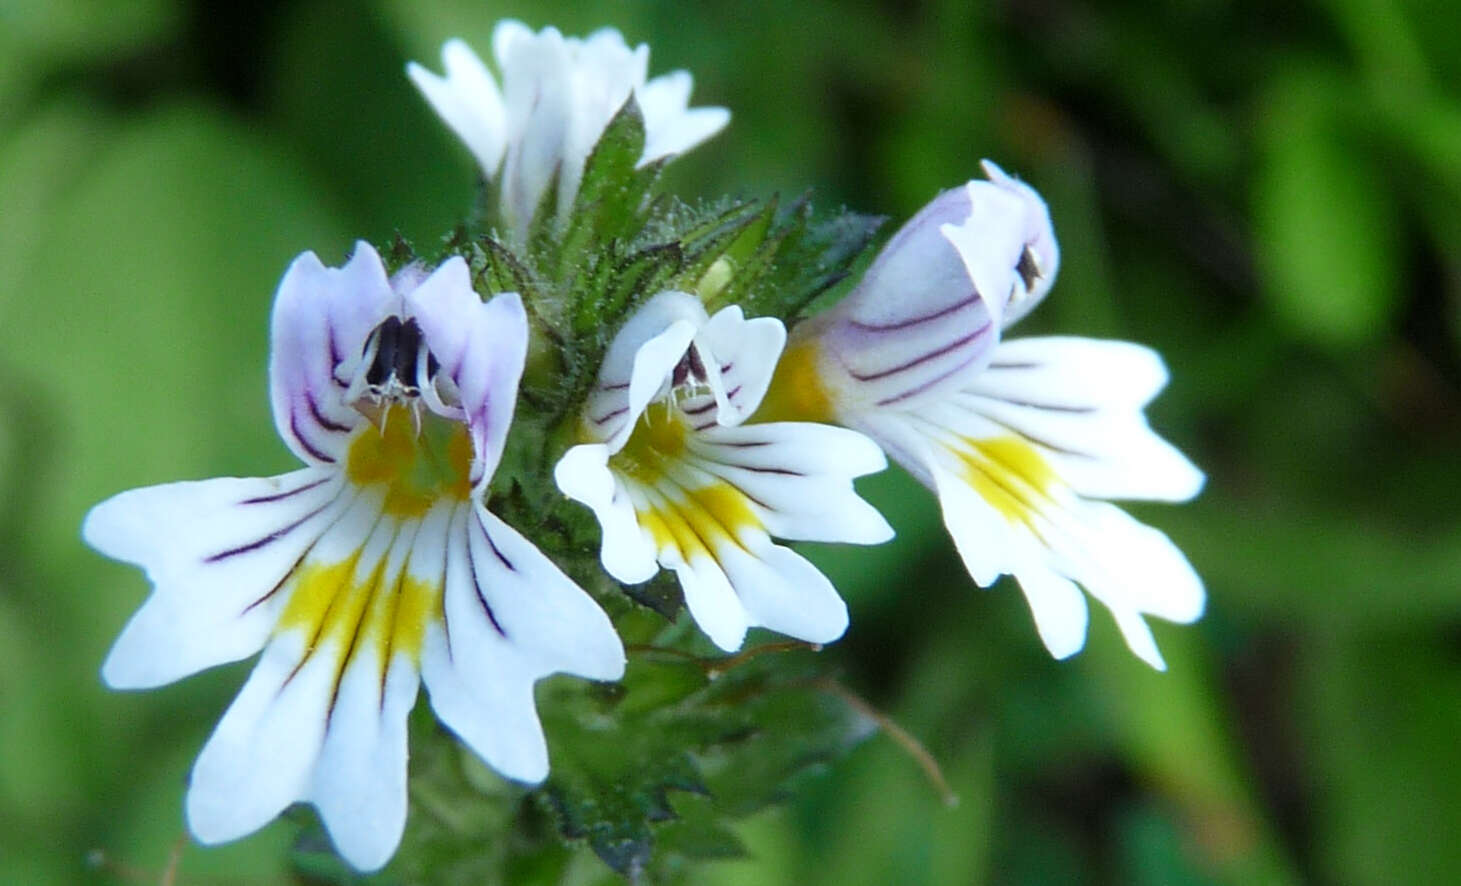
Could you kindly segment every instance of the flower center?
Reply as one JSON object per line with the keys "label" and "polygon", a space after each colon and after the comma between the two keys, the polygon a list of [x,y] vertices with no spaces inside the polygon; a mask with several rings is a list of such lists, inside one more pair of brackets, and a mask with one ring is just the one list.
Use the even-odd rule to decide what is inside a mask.
{"label": "flower center", "polygon": [[423,381],[427,382],[435,376],[437,368],[434,356],[425,348],[422,333],[415,319],[402,320],[397,316],[391,316],[376,328],[365,344],[364,353],[370,357],[365,373],[365,380],[371,393],[378,399],[404,399],[418,397]]}
{"label": "flower center", "polygon": [[427,410],[423,415],[399,404],[391,404],[382,415],[379,430],[373,425],[363,425],[350,445],[346,469],[348,478],[359,486],[386,485],[385,512],[398,517],[421,517],[439,499],[448,498],[464,502],[471,494],[472,443],[465,424],[444,419]]}
{"label": "flower center", "polygon": [[636,519],[651,535],[657,548],[676,547],[687,560],[698,554],[715,558],[718,550],[727,543],[744,547],[741,537],[747,530],[764,530],[764,525],[751,507],[748,495],[722,479],[691,480],[673,469],[674,463],[686,461],[690,428],[677,409],[662,401],[647,408],[625,447],[611,458],[612,468],[641,485],[656,490],[659,502],[637,510]]}
{"label": "flower center", "polygon": [[771,382],[764,397],[753,418],[755,422],[800,421],[833,423],[832,400],[822,379],[818,366],[819,353],[815,341],[809,338],[789,344],[779,359]]}
{"label": "flower center", "polygon": [[685,450],[688,427],[675,408],[665,401],[658,401],[648,406],[625,445],[613,458],[614,466],[635,479],[652,485],[660,479],[664,472],[662,461],[679,459]]}
{"label": "flower center", "polygon": [[671,380],[672,388],[688,387],[693,388],[707,384],[708,376],[702,360],[696,348],[692,346],[686,352],[672,371]]}

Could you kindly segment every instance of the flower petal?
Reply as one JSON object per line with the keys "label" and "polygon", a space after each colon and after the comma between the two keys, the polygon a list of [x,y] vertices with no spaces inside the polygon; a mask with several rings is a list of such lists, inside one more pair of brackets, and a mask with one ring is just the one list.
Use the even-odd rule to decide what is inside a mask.
{"label": "flower petal", "polygon": [[[892,237],[851,294],[829,311],[797,329],[794,342],[815,346],[823,380],[833,394],[834,407],[840,416],[875,408],[909,408],[958,386],[961,381],[977,373],[1000,334],[997,313],[1010,292],[1021,247],[1017,234],[1023,208],[1020,201],[987,182],[975,182],[939,195]],[[947,231],[967,232],[951,240]],[[984,238],[976,243],[965,242],[972,237]]]}
{"label": "flower petal", "polygon": [[721,545],[717,550],[717,561],[726,574],[751,623],[811,643],[829,643],[841,637],[848,625],[848,612],[844,602],[828,579],[814,565],[790,549],[774,544],[762,532],[759,537],[742,535],[741,543]]}
{"label": "flower petal", "polygon": [[1050,290],[1058,273],[1060,254],[1047,206],[1037,192],[1028,185],[1008,175],[995,163],[986,159],[981,164],[990,182],[1020,199],[1026,208],[1023,236],[1025,251],[1017,267],[1020,274],[1015,281],[1015,288],[1003,313],[1002,326],[1008,329],[1038,304]]}
{"label": "flower petal", "polygon": [[205,845],[226,842],[256,831],[292,803],[304,798],[309,788],[310,775],[324,737],[326,707],[334,685],[334,673],[324,658],[317,659],[315,667],[295,671],[305,652],[303,639],[293,632],[270,643],[243,688],[208,741],[193,768],[186,804],[189,827],[196,838]]}
{"label": "flower petal", "polygon": [[194,765],[187,801],[187,815],[192,832],[203,843],[225,842],[257,830],[293,802],[311,799],[312,780],[360,617],[394,535],[377,521],[381,502],[362,496],[316,544],[307,564],[284,592],[290,597],[278,627],[245,686],[221,720]]}
{"label": "flower petal", "polygon": [[1000,343],[986,371],[969,383],[958,399],[960,406],[1033,443],[1054,466],[1064,482],[1086,497],[1183,501],[1196,495],[1203,485],[1204,475],[1179,451],[1151,430],[1141,410],[1165,384],[1168,375],[1158,354],[1147,348],[1126,342],[1076,338],[1021,338]]}
{"label": "flower petal", "polygon": [[[575,164],[564,156],[573,106],[569,51],[560,32],[548,27],[535,36],[516,23],[503,22],[494,33],[494,49],[502,73],[504,100],[506,105],[509,137],[500,184],[502,210],[510,229],[520,244],[525,241],[528,227],[553,176]],[[580,174],[584,158],[576,158]]]}
{"label": "flower petal", "polygon": [[666,564],[675,572],[680,583],[686,606],[696,624],[717,647],[727,652],[740,650],[750,626],[750,617],[719,564],[708,556],[696,554],[688,562],[682,559],[668,559]]}
{"label": "flower petal", "polygon": [[608,442],[611,452],[622,448],[647,405],[663,392],[674,368],[685,354],[698,329],[709,319],[702,305],[696,296],[676,291],[664,291],[652,297],[626,321],[610,344],[601,367],[597,384],[585,408],[585,431],[595,442]]}
{"label": "flower petal", "polygon": [[472,561],[481,591],[503,631],[525,660],[533,664],[540,674],[565,673],[603,682],[623,677],[626,653],[608,617],[589,595],[564,574],[548,557],[511,527],[477,503],[472,506],[476,521],[469,521]]}
{"label": "flower petal", "polygon": [[885,469],[886,461],[877,444],[859,433],[826,425],[790,422],[748,425],[734,428],[712,427],[689,437],[687,444],[696,466],[745,493],[769,534],[793,540],[878,544],[893,538],[893,529],[877,510],[857,494],[851,479]]}
{"label": "flower petal", "polygon": [[534,704],[533,684],[541,675],[515,651],[494,621],[495,615],[483,602],[468,554],[467,521],[473,519],[467,507],[458,508],[448,538],[442,622],[427,627],[421,661],[422,678],[438,718],[490,766],[510,779],[531,783],[541,782],[548,772],[547,748]]}
{"label": "flower petal", "polygon": [[285,274],[276,296],[271,323],[270,383],[274,417],[279,434],[296,456],[311,465],[333,464],[342,458],[351,432],[364,420],[342,400],[350,379],[337,376],[337,367],[359,358],[359,351],[373,329],[397,302],[379,256],[370,245],[361,240],[344,268],[326,268],[312,251],[298,257]]}
{"label": "flower petal", "polygon": [[1000,573],[1013,573],[1020,582],[1048,647],[1058,656],[1078,650],[1076,626],[1085,624],[1084,609],[1054,577],[1076,582],[1111,611],[1133,651],[1156,668],[1164,666],[1143,616],[1151,615],[1186,624],[1201,615],[1206,596],[1200,580],[1186,559],[1164,534],[1135,520],[1111,504],[1079,498],[1032,445],[1012,436],[965,436],[966,431],[917,419],[906,422],[904,433],[922,421],[926,444],[905,444],[908,450],[922,453],[939,497],[947,526],[972,576],[984,586]]}
{"label": "flower petal", "polygon": [[[385,561],[360,607],[354,632],[343,652],[343,664],[327,716],[327,730],[308,792],[341,855],[360,870],[374,870],[386,864],[400,841],[407,814],[407,717],[416,700],[419,684],[418,664],[425,627],[439,618],[446,531],[453,507],[441,501],[421,521],[406,521],[396,531]],[[334,603],[343,610],[348,600]]]}
{"label": "flower petal", "polygon": [[676,70],[652,79],[637,91],[637,98],[645,120],[646,142],[640,166],[687,151],[713,136],[726,126],[730,119],[730,111],[719,107],[688,108],[693,82],[688,71]]}
{"label": "flower petal", "polygon": [[305,552],[351,501],[331,471],[308,468],[277,477],[175,483],[127,491],[99,504],[89,512],[81,530],[86,542],[107,556],[144,567],[155,589],[117,639],[102,669],[103,679],[114,688],[138,689],[159,686],[204,669],[248,657],[262,648],[277,617],[278,601],[264,600],[293,570]]}
{"label": "flower petal", "polygon": [[565,73],[571,89],[570,109],[563,149],[557,208],[560,218],[571,211],[581,182],[586,160],[615,114],[623,107],[637,86],[644,83],[648,67],[649,47],[643,44],[631,49],[616,28],[602,28],[582,40],[568,38],[569,68]]}
{"label": "flower petal", "polygon": [[459,136],[476,158],[487,179],[493,178],[501,163],[508,135],[505,105],[496,81],[478,56],[462,40],[454,39],[444,43],[441,54],[445,76],[439,76],[412,61],[407,67],[408,75],[443,120]]}
{"label": "flower petal", "polygon": [[[691,616],[716,645],[730,652],[739,648],[749,627],[765,626],[810,642],[827,642],[839,636],[846,627],[846,609],[830,584],[810,563],[772,542],[757,514],[757,506],[745,492],[716,477],[693,462],[666,459],[652,467],[642,465],[635,469],[637,476],[623,476],[640,523],[655,541],[661,563],[677,572]],[[660,470],[658,479],[651,482],[650,470]]]}
{"label": "flower petal", "polygon": [[[524,23],[519,20],[509,18],[500,20],[494,27],[491,42],[493,53],[499,69],[505,69],[517,51],[516,46],[532,41],[534,37],[533,31]],[[548,28],[547,30],[556,32],[556,29]]]}
{"label": "flower petal", "polygon": [[528,330],[525,310],[517,293],[502,293],[483,304],[472,287],[469,270],[460,256],[443,263],[428,279],[406,296],[406,309],[418,322],[428,347],[457,387],[475,452],[471,481],[477,490],[484,489],[499,463],[515,407],[517,389],[526,357]]}
{"label": "flower petal", "polygon": [[1088,630],[1089,612],[1084,596],[1076,584],[1037,562],[1015,569],[1015,575],[1030,608],[1040,637],[1050,654],[1057,659],[1064,659],[1078,652],[1083,648]]}
{"label": "flower petal", "polygon": [[685,109],[678,115],[648,131],[641,167],[658,160],[684,153],[714,136],[727,126],[731,118],[730,110],[720,107],[709,106]]}
{"label": "flower petal", "polygon": [[674,70],[648,80],[638,92],[637,98],[646,123],[646,130],[651,129],[653,124],[671,120],[675,116],[684,112],[688,105],[693,87],[693,77],[687,70]]}
{"label": "flower petal", "polygon": [[654,546],[637,522],[632,501],[627,492],[608,467],[609,448],[603,444],[584,444],[570,449],[555,466],[555,482],[565,495],[590,507],[599,521],[602,533],[601,556],[605,570],[618,581],[633,584],[649,580],[659,569]]}
{"label": "flower petal", "polygon": [[957,252],[975,289],[981,296],[997,328],[1003,329],[1006,324],[1004,312],[1019,276],[1016,270],[1024,256],[1027,206],[1022,196],[992,182],[972,181],[964,185],[972,209],[963,221],[942,223],[938,229]]}
{"label": "flower petal", "polygon": [[534,704],[533,683],[541,677],[560,671],[608,681],[623,675],[624,653],[615,631],[598,606],[537,549],[477,503],[458,507],[447,540],[443,622],[428,629],[422,656],[422,674],[438,717],[491,766],[511,779],[538,782],[547,775],[547,752]]}
{"label": "flower petal", "polygon": [[741,308],[733,305],[722,309],[709,319],[697,337],[703,360],[707,354],[714,358],[706,366],[718,408],[716,419],[719,424],[729,426],[740,424],[754,413],[765,395],[786,340],[786,331],[780,320],[770,317],[744,318]]}
{"label": "flower petal", "polygon": [[374,871],[385,865],[399,845],[407,815],[407,717],[416,700],[420,682],[415,662],[403,652],[384,666],[371,651],[354,657],[337,685],[326,733],[309,792],[340,855],[360,871]]}

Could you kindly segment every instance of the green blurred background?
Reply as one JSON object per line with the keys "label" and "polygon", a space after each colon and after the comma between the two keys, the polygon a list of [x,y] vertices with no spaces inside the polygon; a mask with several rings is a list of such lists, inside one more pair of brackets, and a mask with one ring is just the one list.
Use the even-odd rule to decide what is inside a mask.
{"label": "green blurred background", "polygon": [[[1161,349],[1174,373],[1152,421],[1209,472],[1208,491],[1192,506],[1136,509],[1179,541],[1209,583],[1209,612],[1196,628],[1156,627],[1171,672],[1154,674],[1127,652],[1104,612],[1095,612],[1088,650],[1067,663],[1047,658],[1014,585],[976,591],[943,536],[931,497],[891,472],[865,485],[902,531],[882,549],[816,551],[851,603],[853,628],[829,651],[850,686],[923,739],[961,799],[948,809],[896,743],[877,735],[807,782],[795,801],[737,825],[753,857],[706,865],[696,883],[1443,883],[1461,879],[1461,510],[1461,91],[1461,11],[1445,0],[1313,0],[1297,4],[1064,0],[904,3],[488,3],[472,0],[220,3],[176,0],[0,0],[0,883],[155,883],[182,833],[180,805],[188,766],[249,667],[237,664],[149,694],[109,694],[96,676],[109,642],[146,592],[142,576],[83,549],[76,529],[86,506],[120,489],[168,480],[284,471],[292,461],[273,435],[265,394],[266,324],[273,289],[288,260],[307,247],[335,262],[354,239],[435,238],[469,207],[475,170],[401,74],[408,58],[436,65],[439,43],[460,34],[486,54],[492,23],[505,14],[579,33],[610,23],[653,47],[651,70],[692,69],[698,102],[732,108],[731,128],[671,168],[667,188],[684,196],[814,192],[819,206],[888,214],[896,225],[990,156],[1040,188],[1065,252],[1059,284],[1027,330],[1132,338]],[[290,823],[227,848],[184,848],[177,884],[280,882]],[[608,872],[585,850],[574,874],[589,881]]]}

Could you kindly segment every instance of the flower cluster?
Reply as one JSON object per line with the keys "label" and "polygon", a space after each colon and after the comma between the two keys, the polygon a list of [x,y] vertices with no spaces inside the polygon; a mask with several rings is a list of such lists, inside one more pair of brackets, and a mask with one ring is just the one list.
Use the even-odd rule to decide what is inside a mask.
{"label": "flower cluster", "polygon": [[[187,794],[187,821],[198,840],[218,843],[255,831],[293,802],[313,803],[341,855],[360,870],[380,868],[396,850],[407,818],[406,718],[423,683],[438,719],[499,774],[525,784],[544,780],[550,765],[532,687],[554,672],[607,682],[622,677],[626,654],[611,619],[556,561],[489,507],[512,430],[537,424],[548,470],[511,478],[514,485],[551,484],[598,519],[602,569],[630,586],[673,570],[692,620],[719,649],[736,651],[754,626],[820,645],[842,636],[849,611],[828,578],[781,540],[879,544],[894,531],[852,484],[893,459],[937,494],[946,526],[976,583],[1015,576],[1051,654],[1068,657],[1085,643],[1088,593],[1109,609],[1135,654],[1163,667],[1145,616],[1190,623],[1204,608],[1202,583],[1167,536],[1130,518],[1107,499],[1185,500],[1198,492],[1203,475],[1148,427],[1142,410],[1167,380],[1160,358],[1136,344],[1075,338],[1004,339],[1004,331],[1049,293],[1060,259],[1045,203],[1031,188],[986,162],[986,177],[939,195],[889,240],[848,295],[808,318],[764,276],[771,209],[675,225],[646,200],[627,206],[633,236],[596,240],[576,234],[609,209],[586,196],[601,175],[640,176],[718,132],[730,119],[723,108],[688,108],[691,76],[683,70],[647,80],[648,51],[607,28],[581,40],[504,21],[491,42],[502,84],[463,42],[445,44],[443,77],[412,63],[407,73],[476,158],[487,185],[489,229],[431,262],[385,259],[363,241],[340,269],[304,252],[284,274],[273,305],[270,385],[276,430],[305,467],[283,476],[173,483],[125,492],[93,508],[82,532],[96,550],[145,568],[154,590],[110,650],[102,675],[113,688],[150,688],[260,652],[252,674],[199,755]],[[539,399],[520,392],[530,349],[564,378]],[[671,240],[628,252],[659,225]]]}

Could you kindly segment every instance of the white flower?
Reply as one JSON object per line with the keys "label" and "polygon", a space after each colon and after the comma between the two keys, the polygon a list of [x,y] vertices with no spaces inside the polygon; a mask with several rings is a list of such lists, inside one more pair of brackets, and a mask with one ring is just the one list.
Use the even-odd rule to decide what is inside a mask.
{"label": "white flower", "polygon": [[826,577],[805,559],[771,538],[874,544],[891,538],[892,528],[853,490],[852,478],[883,469],[886,463],[876,444],[849,430],[799,422],[740,425],[759,405],[786,337],[782,324],[773,318],[744,319],[739,307],[727,307],[710,317],[694,295],[671,291],[653,297],[625,324],[611,345],[581,424],[585,443],[568,450],[554,471],[563,492],[593,509],[602,527],[602,560],[609,574],[629,584],[649,579],[662,565],[677,572],[690,614],[715,644],[728,651],[739,648],[749,627],[762,626],[812,643],[839,638],[847,626],[847,608]]}
{"label": "white flower", "polygon": [[1002,332],[1048,293],[1060,260],[1045,204],[1033,190],[986,162],[989,179],[941,194],[892,238],[854,291],[837,306],[795,329],[758,420],[794,418],[832,422],[864,432],[938,495],[946,524],[974,581],[986,587],[1002,574],[1014,574],[1028,601],[1041,636],[1053,656],[1065,658],[1084,646],[1089,612],[1079,585],[1109,609],[1134,653],[1157,668],[1165,667],[1144,615],[1187,624],[1201,616],[1206,597],[1201,582],[1181,552],[1160,532],[1138,522],[1104,499],[1186,500],[1199,492],[1204,477],[1182,454],[1151,431],[1142,412],[1168,377],[1160,358],[1149,349],[1126,342],[1060,337],[1000,341]]}
{"label": "white flower", "polygon": [[389,280],[375,250],[361,242],[347,265],[329,270],[310,252],[295,260],[281,282],[273,312],[270,378],[275,421],[283,440],[307,467],[278,477],[172,483],[122,493],[95,507],[85,520],[83,535],[98,551],[145,568],[155,590],[119,636],[102,670],[112,688],[147,689],[264,650],[252,674],[203,749],[192,772],[186,807],[190,827],[200,842],[217,843],[249,834],[296,800],[314,803],[343,858],[362,870],[383,866],[399,843],[406,815],[406,718],[424,681],[438,717],[490,765],[509,778],[536,783],[547,773],[546,748],[532,698],[534,681],[556,671],[609,681],[623,674],[623,648],[604,613],[533,545],[483,507],[482,497],[503,450],[525,354],[528,327],[516,293],[480,302],[461,258],[453,258],[429,275],[412,265]]}
{"label": "white flower", "polygon": [[617,30],[605,27],[584,39],[566,38],[552,26],[535,33],[519,21],[504,20],[495,27],[492,50],[502,77],[501,89],[479,57],[461,40],[451,40],[442,47],[443,77],[413,62],[408,66],[408,74],[441,117],[471,149],[488,180],[500,176],[501,211],[521,243],[555,171],[559,176],[556,212],[561,219],[573,205],[587,158],[605,128],[632,93],[643,116],[646,139],[640,166],[687,151],[717,133],[729,122],[729,111],[718,107],[688,108],[693,78],[683,69],[647,80],[649,46],[641,44],[631,50]]}

